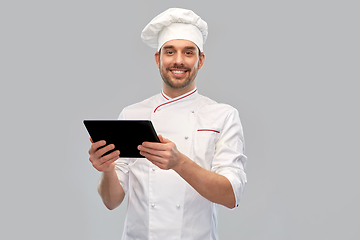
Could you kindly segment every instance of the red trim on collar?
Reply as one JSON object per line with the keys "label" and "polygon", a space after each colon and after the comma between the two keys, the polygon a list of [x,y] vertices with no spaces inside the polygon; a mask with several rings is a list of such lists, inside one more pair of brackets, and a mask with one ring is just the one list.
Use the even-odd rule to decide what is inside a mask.
{"label": "red trim on collar", "polygon": [[193,94],[198,90],[196,88],[194,91],[184,96],[174,100],[164,103],[155,108],[154,113],[158,110],[157,109],[161,107],[162,106],[166,105],[170,103],[172,103],[187,97]]}
{"label": "red trim on collar", "polygon": [[162,90],[161,92],[162,96],[167,100],[169,100],[169,98],[167,98],[163,92]]}
{"label": "red trim on collar", "polygon": [[210,131],[218,133],[219,133],[221,132],[216,130],[210,129],[199,129],[196,131]]}

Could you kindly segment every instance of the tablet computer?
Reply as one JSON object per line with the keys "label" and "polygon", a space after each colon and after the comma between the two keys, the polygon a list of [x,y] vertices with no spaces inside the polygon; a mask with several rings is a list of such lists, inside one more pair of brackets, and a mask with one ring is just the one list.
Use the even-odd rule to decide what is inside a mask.
{"label": "tablet computer", "polygon": [[[135,158],[144,158],[140,153],[140,151],[136,148],[145,141],[150,142],[160,142],[160,141],[150,120],[84,120],[84,124],[89,134],[94,142],[105,140],[107,145],[110,144],[115,144],[115,149],[111,151],[120,150],[120,157]],[[105,153],[107,154],[112,151]]]}

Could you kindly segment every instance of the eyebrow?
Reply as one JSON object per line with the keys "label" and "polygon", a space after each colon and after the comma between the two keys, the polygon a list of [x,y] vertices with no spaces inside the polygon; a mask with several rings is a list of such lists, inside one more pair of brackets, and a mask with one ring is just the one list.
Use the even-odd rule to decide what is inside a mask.
{"label": "eyebrow", "polygon": [[194,50],[195,52],[196,48],[196,47],[191,46],[187,46],[186,48],[185,46],[185,49],[192,50]]}
{"label": "eyebrow", "polygon": [[[190,50],[194,50],[197,48],[192,46],[191,46],[187,46],[183,48]],[[169,49],[176,48],[172,45],[167,45],[169,46],[164,46],[163,49]]]}

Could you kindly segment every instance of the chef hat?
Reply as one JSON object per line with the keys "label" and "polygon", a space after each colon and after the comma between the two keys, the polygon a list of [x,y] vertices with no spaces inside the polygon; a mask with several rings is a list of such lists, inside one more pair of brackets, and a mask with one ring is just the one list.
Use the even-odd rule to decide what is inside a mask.
{"label": "chef hat", "polygon": [[208,30],[207,23],[192,11],[190,10],[178,8],[170,8],[157,16],[151,20],[149,24],[142,30],[141,37],[143,42],[154,48],[160,49],[165,42],[176,39],[180,39],[189,40],[195,43],[199,48],[202,53],[203,51],[203,45],[205,42],[208,34]]}

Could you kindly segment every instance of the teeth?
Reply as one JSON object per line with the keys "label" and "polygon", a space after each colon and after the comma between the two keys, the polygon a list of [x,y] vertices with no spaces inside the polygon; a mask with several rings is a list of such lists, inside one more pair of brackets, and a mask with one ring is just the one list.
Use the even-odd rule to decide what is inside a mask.
{"label": "teeth", "polygon": [[172,71],[173,73],[178,74],[183,74],[185,72],[183,71],[174,71],[176,70]]}

